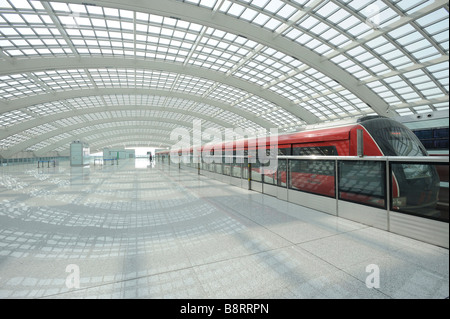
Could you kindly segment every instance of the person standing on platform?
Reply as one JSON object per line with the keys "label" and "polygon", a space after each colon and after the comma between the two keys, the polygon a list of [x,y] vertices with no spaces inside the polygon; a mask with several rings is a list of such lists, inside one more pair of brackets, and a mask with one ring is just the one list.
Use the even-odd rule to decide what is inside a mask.
{"label": "person standing on platform", "polygon": [[152,155],[153,154],[149,153],[149,158],[150,164],[152,161]]}

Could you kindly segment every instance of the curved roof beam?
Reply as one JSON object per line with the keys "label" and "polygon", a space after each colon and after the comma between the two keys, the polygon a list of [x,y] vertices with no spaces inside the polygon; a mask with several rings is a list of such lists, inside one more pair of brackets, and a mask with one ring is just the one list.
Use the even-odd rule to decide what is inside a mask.
{"label": "curved roof beam", "polygon": [[[34,145],[58,135],[65,133],[69,133],[74,130],[99,124],[113,123],[118,122],[135,121],[146,122],[140,117],[122,117],[120,118],[112,118],[80,123],[73,125],[57,129],[19,143],[11,147],[3,152],[2,156],[5,158],[9,158],[16,153],[26,149],[31,146]],[[175,124],[187,128],[191,126],[191,122],[174,120],[161,117],[154,117],[150,120],[155,121]],[[52,143],[51,148],[49,151],[54,149],[58,147],[58,143]],[[71,137],[70,140],[79,139],[76,137]],[[101,132],[101,128],[97,131]],[[158,142],[157,140],[154,142]]]}
{"label": "curved roof beam", "polygon": [[[99,143],[96,147],[96,149],[100,151],[104,148],[107,147],[111,148],[118,147],[124,147],[124,143],[125,145],[127,141],[127,137],[116,137],[118,138],[112,140],[112,142],[110,141],[106,143]],[[139,147],[160,148],[165,148],[169,145],[153,146],[148,146],[148,141],[142,138],[135,138],[132,140],[138,142],[139,143],[132,146],[127,146],[127,148]]]}
{"label": "curved roof beam", "polygon": [[[192,66],[184,66],[178,63],[153,61],[134,59],[103,57],[63,57],[61,58],[34,58],[14,60],[14,63],[5,63],[0,66],[0,75],[9,74],[14,74],[43,71],[47,70],[83,69],[110,68],[129,68],[143,70],[156,70],[188,75],[201,78],[206,79],[241,89],[253,95],[263,98],[293,114],[304,121],[308,124],[314,124],[320,122],[317,117],[302,107],[294,104],[289,100],[269,90],[265,90],[258,86],[247,81],[230,76],[228,78],[225,74],[203,68]],[[24,104],[28,106],[34,104],[49,102],[41,97],[40,102],[21,103],[4,101],[0,101],[1,110],[9,111],[24,107]],[[17,99],[19,100],[36,98],[39,99],[40,95]],[[136,88],[137,89],[129,89],[143,92],[149,90]],[[239,112],[239,109],[228,106],[228,108],[232,108],[235,113]],[[253,121],[255,121],[257,116],[252,113]],[[171,90],[170,94],[177,94]],[[53,93],[48,95],[51,97]]]}
{"label": "curved roof beam", "polygon": [[[90,146],[92,146],[91,139],[87,138],[87,137],[95,135],[100,135],[103,133],[118,132],[116,131],[126,129],[135,131],[141,130],[142,134],[146,134],[148,130],[157,130],[159,129],[164,130],[168,128],[161,126],[152,126],[150,127],[146,125],[131,125],[127,124],[125,125],[121,125],[99,130],[95,126],[90,130],[81,134],[77,134],[77,139],[87,142]],[[74,140],[73,136],[68,138],[65,138],[55,143],[34,152],[38,156],[42,156],[55,149],[60,147],[64,145],[68,145]],[[167,143],[165,142],[169,140],[169,134],[159,135],[161,134],[156,134],[160,138],[156,140],[154,139],[154,135],[146,138],[147,144],[151,143],[158,144],[164,143],[164,146],[169,147],[173,144]],[[123,137],[120,132],[116,135],[109,135],[105,138],[115,138],[116,136]],[[106,136],[104,136],[97,138],[93,138],[92,140],[100,140]],[[109,144],[107,140],[101,146]],[[137,134],[132,134],[132,136],[137,136]],[[133,137],[130,141],[134,141]],[[128,137],[124,137],[125,139]]]}
{"label": "curved roof beam", "polygon": [[[106,147],[112,147],[112,145],[116,145],[120,143],[122,147],[132,148],[133,147],[140,147],[137,145],[145,145],[147,148],[149,144],[153,144],[151,147],[155,147],[154,144],[158,144],[154,142],[148,143],[150,141],[144,137],[136,135],[131,135],[133,143],[130,143],[130,139],[126,136],[114,136],[104,140],[100,139],[96,139],[92,142],[88,142],[89,146],[96,151],[100,151]],[[164,147],[171,146],[166,143],[165,142]],[[135,144],[136,142],[140,142],[139,144]]]}
{"label": "curved roof beam", "polygon": [[[343,86],[363,101],[379,114],[391,117],[395,116],[395,113],[389,109],[389,105],[370,89],[361,83],[352,75],[318,54],[290,40],[286,39],[256,25],[232,17],[216,11],[188,4],[184,4],[180,1],[171,1],[149,0],[129,3],[129,2],[118,0],[113,0],[101,1],[95,1],[95,6],[102,6],[142,12],[180,19],[223,30],[233,33],[237,35],[241,35],[260,43],[276,49],[301,61],[331,78],[338,81]],[[82,0],[57,0],[57,2],[85,4],[86,2]],[[312,123],[304,119],[308,124]]]}
{"label": "curved roof beam", "polygon": [[[130,143],[130,139],[125,136],[116,136],[108,138],[107,140],[97,139],[90,143],[88,142],[89,146],[93,149],[99,151],[106,147],[112,147],[112,145],[117,145],[120,143],[122,147],[132,148],[135,147],[152,147],[159,148],[154,145],[163,145],[159,147],[170,147],[170,145],[166,143],[158,142],[159,143],[153,142],[149,142],[149,140],[144,137],[136,135],[131,136],[133,143]],[[140,142],[137,145],[136,142]]]}
{"label": "curved roof beam", "polygon": [[[112,111],[127,111],[144,110],[165,112],[182,114],[188,116],[190,116],[201,119],[205,121],[214,123],[226,128],[230,127],[231,123],[226,122],[215,117],[200,113],[175,108],[158,106],[140,105],[125,106],[119,105],[115,105],[113,106],[104,106],[92,108],[85,108],[77,110],[72,110],[58,113],[30,120],[7,128],[0,132],[0,140],[10,136],[44,124],[51,124],[56,121],[64,119],[69,119],[73,117]],[[182,121],[185,127],[189,122]],[[192,128],[192,121],[189,126]],[[162,123],[167,121],[161,120]]]}

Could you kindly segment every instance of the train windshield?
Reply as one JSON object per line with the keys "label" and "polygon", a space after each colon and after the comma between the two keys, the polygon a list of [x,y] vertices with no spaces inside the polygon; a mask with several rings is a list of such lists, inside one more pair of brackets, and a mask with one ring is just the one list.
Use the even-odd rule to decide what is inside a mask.
{"label": "train windshield", "polygon": [[385,118],[383,119],[374,119],[363,122],[362,124],[368,131],[376,141],[385,156],[426,156],[428,155],[423,145],[414,133],[409,129],[403,125],[395,121]]}
{"label": "train windshield", "polygon": [[[381,149],[384,155],[389,156],[426,156],[428,155],[426,150],[415,134],[409,129],[403,125],[395,121],[385,118],[383,119],[375,119],[362,123],[375,140]],[[405,177],[408,180],[412,180],[421,178],[432,177],[431,166],[418,164],[411,165],[407,164],[402,164]]]}

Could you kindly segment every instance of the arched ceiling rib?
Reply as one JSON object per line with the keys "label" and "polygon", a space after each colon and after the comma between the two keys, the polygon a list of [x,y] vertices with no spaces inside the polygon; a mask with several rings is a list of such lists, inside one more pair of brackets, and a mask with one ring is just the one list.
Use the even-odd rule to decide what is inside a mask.
{"label": "arched ceiling rib", "polygon": [[159,143],[148,143],[149,141],[142,134],[128,135],[131,137],[122,136],[116,136],[110,139],[102,141],[96,141],[89,145],[98,150],[102,150],[105,148],[128,148],[130,137],[132,138],[135,143],[131,146],[134,147],[157,148],[157,149],[170,147],[171,146],[170,142],[165,144]]}
{"label": "arched ceiling rib", "polygon": [[[243,19],[236,19],[232,16],[219,13],[219,8],[211,5],[224,2],[216,1],[210,1],[211,8],[190,5],[186,6],[182,1],[164,1],[152,0],[140,2],[137,6],[120,0],[96,1],[96,5],[104,5],[108,7],[119,8],[127,10],[138,10],[143,12],[156,14],[192,22],[222,30],[254,40],[259,43],[278,50],[303,62],[322,73],[337,81],[370,106],[375,112],[388,116],[394,116],[386,102],[366,87],[359,85],[359,81],[350,74],[315,52],[286,39],[279,35],[288,27],[289,23],[285,26],[281,26],[271,32],[256,25],[249,24]],[[317,0],[308,2],[308,6],[300,7],[305,10],[297,12],[293,21],[299,21],[306,13],[321,5],[325,1]],[[448,6],[448,1],[436,1],[431,5],[414,13],[416,18],[422,16],[429,12],[446,5]],[[399,20],[392,28],[396,28],[411,21],[411,17]],[[359,44],[372,38],[367,35],[367,38],[354,42],[348,46]],[[245,1],[236,1],[240,7],[250,7]],[[58,0],[67,3],[73,2],[83,4],[83,1],[70,1]],[[282,1],[275,1],[279,7]],[[388,27],[383,33],[389,31]],[[299,3],[297,0],[292,2]],[[372,33],[372,37],[376,35]]]}
{"label": "arched ceiling rib", "polygon": [[[191,76],[214,81],[214,84],[225,84],[230,86],[260,97],[282,108],[304,120],[310,124],[317,123],[319,120],[308,111],[304,110],[300,107],[293,107],[290,101],[272,92],[263,90],[259,87],[246,81],[225,77],[219,73],[199,68],[193,67],[180,69],[180,66],[172,63],[141,61],[117,58],[97,58],[49,58],[34,60],[26,60],[4,69],[0,69],[0,74],[7,74],[11,72],[14,74],[28,74],[28,72],[36,72],[48,70],[63,70],[67,69],[86,70],[93,69],[94,71],[100,69],[113,69],[117,68],[122,69],[127,69],[135,68],[141,70],[154,70],[172,72],[175,74],[187,74]],[[22,108],[32,104],[43,103],[54,100],[53,95],[59,94],[52,91],[50,97],[40,94],[35,96],[33,95],[25,100],[5,104],[3,100],[2,110],[8,111]],[[148,89],[140,85],[133,89],[137,92],[143,92]],[[98,87],[102,83],[96,83],[93,79],[92,88]],[[223,105],[224,110],[232,107]],[[176,95],[177,93],[171,90],[171,94]],[[233,111],[240,113],[239,108]],[[63,92],[68,95],[72,93],[68,92]],[[254,115],[252,119],[257,120]]]}
{"label": "arched ceiling rib", "polygon": [[[9,104],[1,106],[6,112],[23,109],[27,109],[32,106],[55,102],[71,100],[84,97],[94,97],[99,96],[99,99],[105,104],[99,105],[91,105],[101,111],[106,111],[115,109],[118,105],[111,105],[101,97],[114,95],[137,96],[143,96],[148,95],[158,97],[174,98],[181,100],[190,101],[189,106],[191,106],[195,103],[200,103],[208,105],[215,109],[234,113],[243,118],[254,122],[262,127],[269,127],[270,122],[266,120],[252,117],[252,114],[244,110],[233,108],[226,104],[216,100],[211,99],[207,100],[199,96],[195,96],[177,92],[169,92],[161,90],[128,88],[116,88],[112,89],[107,88],[87,89],[64,91],[53,93],[43,94],[19,99]],[[30,128],[30,125],[37,125],[54,120],[62,116],[70,116],[70,113],[59,114],[54,112],[54,114],[35,119],[32,123],[25,122],[22,127],[16,129],[18,130]],[[199,114],[184,109],[180,109],[180,113],[194,116],[197,115],[201,118],[211,117],[211,114]],[[153,105],[144,104],[138,105],[134,109],[139,109],[146,106],[151,107]],[[78,114],[83,114],[83,109],[70,110]],[[167,105],[167,102],[160,107],[175,108],[173,105]],[[132,107],[125,107],[126,104],[122,104],[122,109],[133,109]],[[224,125],[231,125],[223,122]]]}
{"label": "arched ceiling rib", "polygon": [[[59,142],[71,140],[73,132],[86,134],[60,124],[64,119],[77,118],[87,126],[98,119],[92,115],[98,111],[109,116],[119,125],[118,112],[133,110],[137,112],[171,110],[157,119],[168,124],[174,111],[183,119],[202,118],[221,127],[243,126],[289,128],[370,114],[379,114],[392,117],[419,113],[448,110],[448,1],[432,1],[266,0],[202,1],[198,0],[96,1],[90,4],[80,0],[56,1],[0,0],[0,156],[10,156],[17,152],[39,146],[38,153],[64,148]],[[162,98],[168,101],[160,104],[127,102],[131,97],[146,96],[153,101]],[[34,139],[38,131],[52,142],[48,144]],[[83,110],[91,103],[98,103],[92,113]],[[103,127],[90,133],[99,137]],[[138,137],[129,131],[129,138]]]}
{"label": "arched ceiling rib", "polygon": [[[140,115],[155,114],[152,119],[157,119],[156,114],[167,113],[180,114],[185,115],[191,118],[196,118],[208,122],[214,123],[221,127],[225,127],[228,123],[224,121],[207,115],[194,113],[187,111],[173,108],[165,107],[147,106],[139,105],[137,106],[115,106],[97,107],[93,109],[84,109],[80,110],[75,114],[71,111],[64,112],[49,116],[45,120],[45,122],[40,119],[32,120],[26,123],[25,122],[21,128],[13,127],[7,130],[9,135],[17,134],[32,128],[47,124],[55,126],[55,130],[57,130],[58,124],[62,119],[81,118],[85,115],[92,115],[100,117],[113,118],[115,117],[113,112],[117,112],[126,114],[127,113],[139,111],[149,111],[139,114]],[[178,120],[178,122],[188,129],[192,129],[193,125],[193,121],[183,120],[184,121]],[[87,123],[83,123],[87,126],[91,126],[91,120]],[[168,134],[170,133],[170,129],[166,129]],[[66,127],[66,132],[70,133]],[[164,119],[162,116],[160,119]],[[58,133],[54,133],[56,136]]]}
{"label": "arched ceiling rib", "polygon": [[[152,122],[147,125],[151,127],[155,125],[154,123],[165,123],[174,124],[176,128],[185,128],[188,130],[192,125],[192,121],[175,120],[168,118],[158,117],[154,117],[150,120],[141,117],[126,116],[117,118],[100,119],[89,121],[88,123],[84,122],[73,124],[58,128],[59,134],[55,134],[56,132],[52,131],[42,134],[33,136],[18,143],[11,147],[3,153],[8,157],[22,150],[27,149],[32,146],[49,140],[56,136],[62,136],[65,144],[69,143],[74,140],[78,140],[78,138],[74,138],[74,136],[70,134],[73,131],[85,128],[93,134],[102,132],[105,128],[98,125],[105,124],[110,125],[116,123],[119,125],[132,125],[136,126],[145,125],[141,123]],[[51,144],[49,147],[60,146],[59,140]],[[94,132],[90,128],[95,127],[96,125],[100,126]],[[153,139],[149,137],[149,141],[160,142],[158,139]],[[170,136],[170,132],[165,135],[166,136]],[[63,133],[68,136],[63,137]],[[127,122],[132,122],[132,124],[128,124]],[[46,150],[50,151],[50,148]]]}
{"label": "arched ceiling rib", "polygon": [[[135,146],[156,147],[169,147],[174,143],[170,139],[170,134],[163,134],[149,128],[145,125],[120,125],[124,123],[115,122],[120,126],[116,126],[108,128],[102,128],[101,131],[96,128],[95,127],[79,134],[80,140],[86,141],[94,152],[99,151],[104,147],[112,147],[112,142],[116,142],[120,138],[123,145],[129,147],[131,142],[127,141],[127,136],[134,136],[133,140],[139,140],[143,143]],[[49,145],[36,152],[37,157],[54,149],[57,149],[73,141],[69,138],[65,138],[54,144],[54,146]],[[137,139],[140,135],[141,139]]]}

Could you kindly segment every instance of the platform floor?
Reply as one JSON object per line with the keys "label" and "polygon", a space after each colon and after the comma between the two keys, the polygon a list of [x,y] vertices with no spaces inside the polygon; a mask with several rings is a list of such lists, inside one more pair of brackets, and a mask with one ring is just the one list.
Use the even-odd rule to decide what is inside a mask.
{"label": "platform floor", "polygon": [[194,171],[161,165],[150,167],[147,159],[120,161],[119,165],[91,166],[87,168],[71,168],[67,161],[54,168],[38,168],[34,165],[0,167],[0,298],[228,298],[306,298],[310,299],[387,298],[445,298],[449,296],[449,254],[448,250],[279,200],[275,198],[229,185],[197,175]]}

